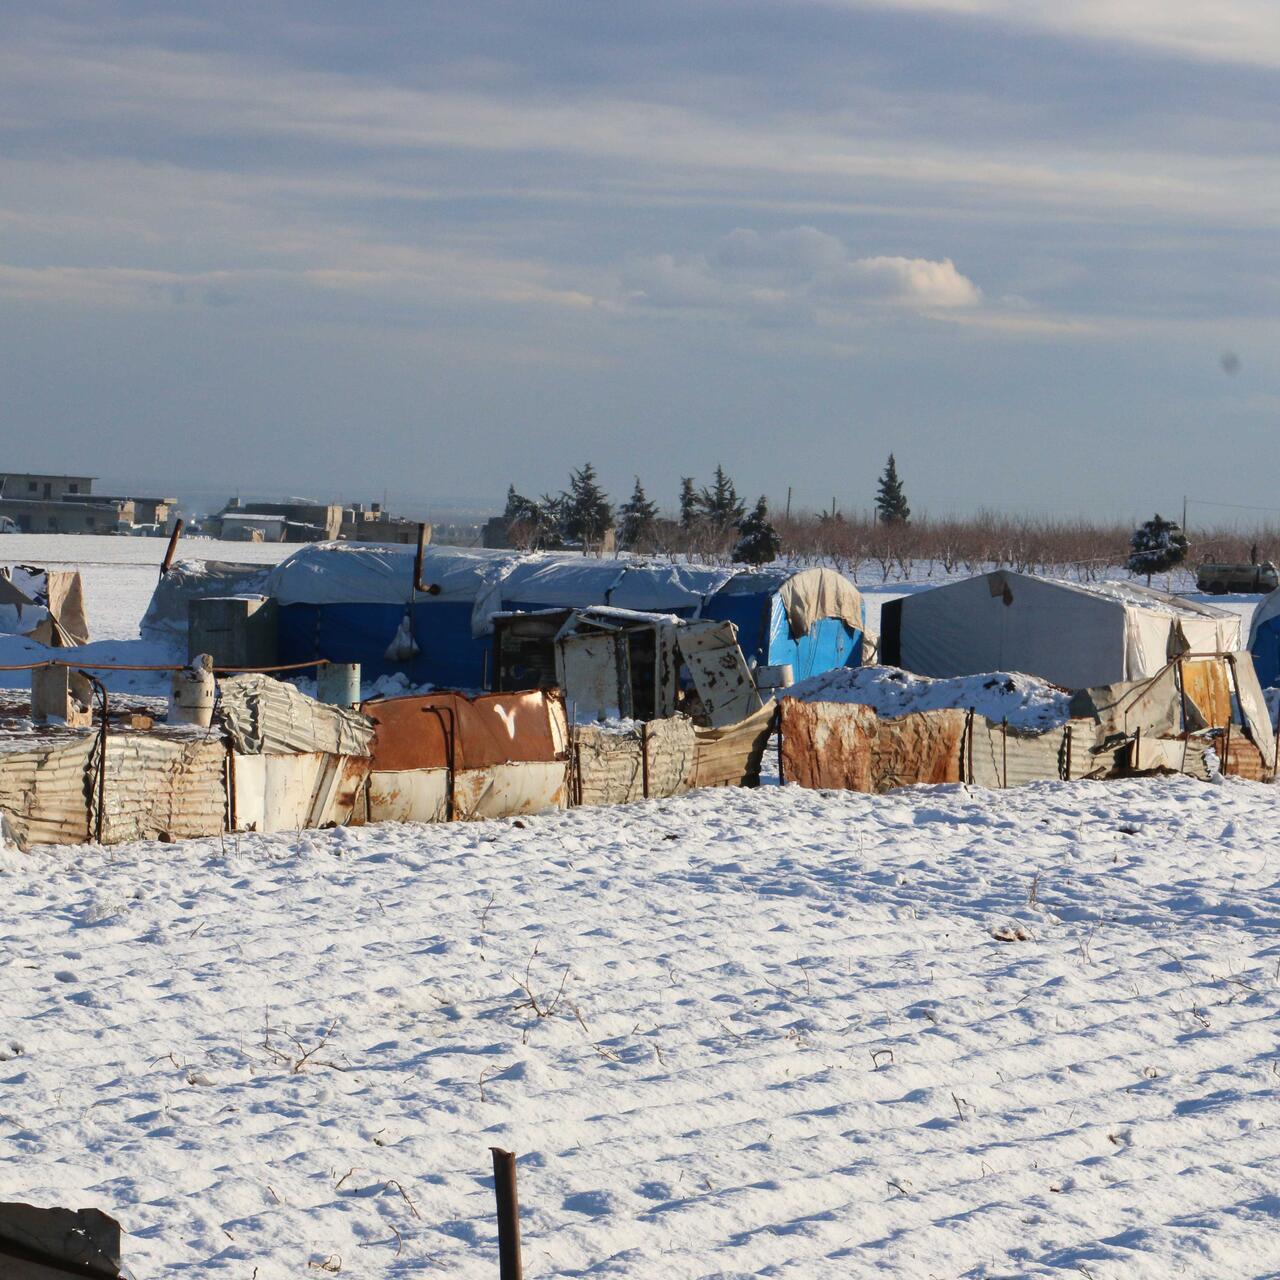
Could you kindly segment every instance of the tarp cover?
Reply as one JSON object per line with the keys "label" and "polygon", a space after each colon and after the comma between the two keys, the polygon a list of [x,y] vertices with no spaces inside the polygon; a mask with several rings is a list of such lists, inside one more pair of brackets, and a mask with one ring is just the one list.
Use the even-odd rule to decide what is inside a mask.
{"label": "tarp cover", "polygon": [[900,665],[919,674],[950,677],[996,670],[1024,671],[1071,690],[1155,676],[1171,657],[1181,652],[1226,653],[1239,649],[1240,616],[1130,583],[1077,584],[1004,569],[905,597],[901,605]]}
{"label": "tarp cover", "polygon": [[177,561],[160,577],[140,625],[140,634],[146,639],[185,643],[188,630],[189,602],[196,598],[264,594],[269,565],[188,560]]}
{"label": "tarp cover", "polygon": [[842,575],[828,568],[812,568],[789,577],[780,587],[779,596],[787,617],[792,637],[797,638],[808,633],[814,623],[823,618],[839,618],[854,630],[862,630],[864,614],[863,602],[857,587]]}
{"label": "tarp cover", "polygon": [[0,632],[27,636],[48,647],[71,647],[88,643],[89,633],[84,608],[82,580],[78,570],[52,570],[26,565],[0,567]]}

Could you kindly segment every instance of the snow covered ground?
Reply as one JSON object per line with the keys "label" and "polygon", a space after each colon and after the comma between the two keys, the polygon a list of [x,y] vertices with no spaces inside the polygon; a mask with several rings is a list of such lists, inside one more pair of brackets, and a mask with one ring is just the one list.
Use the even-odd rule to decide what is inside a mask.
{"label": "snow covered ground", "polygon": [[[499,823],[375,828],[0,855],[0,1197],[105,1208],[125,1223],[127,1262],[137,1277],[492,1276],[497,1272],[489,1145],[518,1151],[529,1277],[964,1276],[1218,1277],[1280,1274],[1280,1022],[1280,910],[1274,788],[1175,780],[1038,786],[997,794],[964,787],[921,788],[881,797],[771,787]],[[5,537],[4,560],[81,566],[101,652],[138,653],[137,629],[164,545],[154,540]],[[287,548],[191,542],[183,554],[273,560]]]}
{"label": "snow covered ground", "polygon": [[5,856],[0,934],[0,1197],[104,1207],[127,1226],[126,1256],[137,1277],[319,1275],[494,1277],[496,1253],[488,1146],[518,1151],[529,1277],[955,1276],[1230,1277],[1280,1273],[1280,1039],[1280,906],[1273,788],[1173,780],[1036,786],[1000,794],[947,786],[878,797],[770,787],[483,825],[403,826]]}

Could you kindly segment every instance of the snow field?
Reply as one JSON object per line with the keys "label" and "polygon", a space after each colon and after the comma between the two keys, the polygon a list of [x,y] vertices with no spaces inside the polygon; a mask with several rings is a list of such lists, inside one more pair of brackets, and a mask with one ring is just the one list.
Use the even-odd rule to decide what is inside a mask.
{"label": "snow field", "polygon": [[1280,909],[1272,788],[1173,780],[1036,786],[1008,792],[924,787],[881,797],[780,788],[705,791],[672,801],[475,825],[399,826],[4,855],[8,910],[0,927],[0,1196],[106,1208],[127,1226],[126,1260],[139,1277],[320,1275],[494,1277],[496,1241],[488,1146],[518,1151],[527,1275],[660,1277],[827,1276],[1252,1276],[1278,1271]]}

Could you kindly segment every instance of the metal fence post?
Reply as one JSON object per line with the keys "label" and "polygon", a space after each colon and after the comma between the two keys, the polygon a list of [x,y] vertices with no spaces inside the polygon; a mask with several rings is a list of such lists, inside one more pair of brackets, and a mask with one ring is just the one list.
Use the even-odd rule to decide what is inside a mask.
{"label": "metal fence post", "polygon": [[493,1162],[498,1223],[500,1280],[522,1280],[523,1274],[522,1267],[516,1175],[516,1158],[514,1153],[495,1147],[491,1149]]}

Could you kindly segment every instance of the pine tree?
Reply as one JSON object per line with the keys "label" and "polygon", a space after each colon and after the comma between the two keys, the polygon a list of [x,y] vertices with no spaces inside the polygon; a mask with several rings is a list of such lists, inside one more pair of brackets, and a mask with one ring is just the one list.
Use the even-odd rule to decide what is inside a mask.
{"label": "pine tree", "polygon": [[1153,573],[1166,571],[1183,562],[1189,551],[1188,540],[1177,522],[1163,519],[1157,512],[1154,518],[1145,522],[1135,530],[1130,539],[1131,552],[1128,561],[1130,573],[1145,574],[1149,585]]}
{"label": "pine tree", "polygon": [[740,517],[735,524],[740,536],[733,550],[732,557],[735,562],[757,565],[768,564],[777,558],[781,549],[781,540],[774,526],[769,522],[766,499],[762,495],[751,513]]}
{"label": "pine tree", "polygon": [[566,539],[587,544],[600,541],[613,520],[613,509],[598,481],[596,473],[591,463],[587,462],[579,469],[571,472],[569,489],[562,494],[563,506],[562,531]]}
{"label": "pine tree", "polygon": [[895,456],[891,452],[886,467],[879,481],[876,503],[877,515],[880,522],[888,524],[905,524],[909,522],[911,512],[906,500],[902,484],[897,472]]}
{"label": "pine tree", "polygon": [[679,503],[681,527],[686,530],[692,529],[697,523],[699,516],[698,496],[693,477],[682,477],[681,482]]}
{"label": "pine tree", "polygon": [[698,506],[701,513],[712,526],[721,531],[725,531],[734,526],[744,516],[745,506],[738,496],[734,484],[721,465],[717,464],[711,488],[703,487],[698,496]]}
{"label": "pine tree", "polygon": [[619,507],[619,540],[622,546],[629,548],[635,547],[643,538],[651,532],[658,514],[658,506],[648,500],[639,478],[637,475],[632,497]]}

